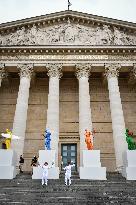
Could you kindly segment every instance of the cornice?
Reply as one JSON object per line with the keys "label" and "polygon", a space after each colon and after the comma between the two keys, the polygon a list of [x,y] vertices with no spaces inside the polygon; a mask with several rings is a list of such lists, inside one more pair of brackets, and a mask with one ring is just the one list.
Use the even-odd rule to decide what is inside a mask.
{"label": "cornice", "polygon": [[16,30],[17,28],[26,27],[31,27],[34,25],[41,25],[48,24],[46,25],[53,24],[59,22],[63,22],[68,21],[69,18],[71,22],[87,24],[89,25],[94,24],[98,24],[98,26],[105,24],[118,27],[119,28],[125,30],[127,29],[131,31],[134,30],[136,30],[136,23],[127,22],[127,21],[118,20],[110,18],[94,15],[80,12],[68,10],[67,10],[65,11],[64,11],[48,14],[40,16],[33,17],[15,21],[0,24],[0,31],[9,30]]}

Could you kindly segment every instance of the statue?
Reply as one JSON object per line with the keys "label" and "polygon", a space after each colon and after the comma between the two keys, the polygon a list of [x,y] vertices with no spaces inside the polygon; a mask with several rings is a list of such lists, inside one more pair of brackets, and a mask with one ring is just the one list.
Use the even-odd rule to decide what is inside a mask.
{"label": "statue", "polygon": [[110,31],[110,26],[107,25],[103,25],[103,29],[100,31],[99,32],[99,37],[101,40],[100,44],[101,42],[103,46],[105,44],[111,45],[112,43],[113,35],[111,29]]}
{"label": "statue", "polygon": [[87,147],[88,150],[93,150],[93,142],[92,144],[93,133],[89,131],[86,129],[85,132],[84,136],[85,134],[85,140]]}
{"label": "statue", "polygon": [[6,129],[6,133],[10,136],[9,137],[5,139],[6,149],[10,149],[11,145],[12,133],[9,129]]}
{"label": "statue", "polygon": [[125,136],[126,134],[126,139],[128,146],[128,150],[136,150],[136,143],[133,138],[133,132],[130,132],[129,129],[126,129]]}
{"label": "statue", "polygon": [[8,129],[6,129],[6,133],[1,133],[1,136],[5,138],[6,138],[4,144],[5,142],[6,148],[6,149],[10,149],[11,147],[11,140],[14,139],[21,139],[17,136],[12,134],[12,132]]}
{"label": "statue", "polygon": [[44,135],[42,136],[44,136],[45,144],[45,149],[50,150],[51,150],[50,144],[51,138],[51,133],[49,129],[47,128],[45,131]]}

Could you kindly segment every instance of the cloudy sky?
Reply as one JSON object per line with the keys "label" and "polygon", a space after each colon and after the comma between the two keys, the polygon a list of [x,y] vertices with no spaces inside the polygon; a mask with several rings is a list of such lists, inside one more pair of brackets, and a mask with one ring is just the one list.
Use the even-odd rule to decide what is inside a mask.
{"label": "cloudy sky", "polygon": [[[67,0],[0,0],[0,23],[3,23],[26,18],[31,17],[53,13],[57,11],[62,11],[67,10]],[[71,8],[70,9],[75,11],[79,11],[91,14],[108,17],[116,19],[118,19],[126,21],[135,22],[136,24],[136,0],[70,0],[72,4]]]}

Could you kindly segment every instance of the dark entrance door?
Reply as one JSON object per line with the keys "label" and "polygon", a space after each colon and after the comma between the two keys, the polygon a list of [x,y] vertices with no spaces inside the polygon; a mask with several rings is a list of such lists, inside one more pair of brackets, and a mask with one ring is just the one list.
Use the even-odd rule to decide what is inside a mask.
{"label": "dark entrance door", "polygon": [[62,165],[62,171],[63,169],[67,164],[69,162],[73,161],[73,162],[75,165],[75,167],[72,167],[73,172],[74,171],[77,170],[77,144],[62,144],[61,147]]}

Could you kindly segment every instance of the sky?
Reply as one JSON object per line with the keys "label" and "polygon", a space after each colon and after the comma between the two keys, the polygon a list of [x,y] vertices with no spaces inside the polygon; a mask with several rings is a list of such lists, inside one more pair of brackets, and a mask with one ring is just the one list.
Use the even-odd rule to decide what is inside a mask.
{"label": "sky", "polygon": [[[69,0],[0,0],[0,23],[3,23],[18,20],[47,14],[62,11],[67,10],[67,1]],[[71,0],[69,1],[73,4],[70,8],[70,10],[83,12],[86,13],[101,16],[107,17],[120,20],[132,22],[136,23],[136,0]]]}

